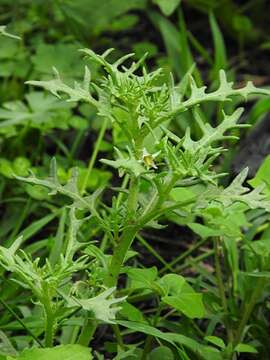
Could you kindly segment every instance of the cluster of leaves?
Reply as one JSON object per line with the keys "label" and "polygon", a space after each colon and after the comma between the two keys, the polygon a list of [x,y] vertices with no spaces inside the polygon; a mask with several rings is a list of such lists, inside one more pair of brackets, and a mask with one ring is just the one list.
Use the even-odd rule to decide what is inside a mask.
{"label": "cluster of leaves", "polygon": [[[240,353],[253,353],[261,359],[268,359],[267,321],[270,265],[269,222],[269,157],[265,161],[254,178],[247,183],[248,170],[244,169],[233,181],[226,174],[235,146],[243,124],[243,109],[238,106],[250,96],[269,95],[269,90],[256,88],[250,81],[243,87],[233,84],[234,73],[217,20],[237,38],[241,59],[244,55],[244,44],[264,37],[257,31],[246,31],[254,26],[241,8],[231,0],[224,3],[193,1],[183,4],[178,0],[134,0],[130,1],[106,0],[98,5],[94,0],[54,1],[49,8],[46,3],[21,0],[16,12],[11,3],[1,0],[0,6],[4,10],[2,18],[21,39],[1,26],[1,71],[0,145],[2,152],[0,160],[1,230],[0,262],[2,275],[0,301],[3,314],[0,324],[0,358],[24,360],[66,357],[82,359],[214,359],[236,359]],[[187,29],[181,5],[208,12],[213,42],[213,54]],[[184,239],[173,243],[173,259],[164,257],[156,243],[147,240],[159,232],[158,241],[168,223],[172,223],[179,232],[191,230],[192,242],[185,251]],[[167,52],[163,56],[151,37],[130,42],[129,33],[145,23],[145,14],[161,33]],[[75,50],[90,43],[95,50],[109,47],[116,33],[120,39],[117,47],[133,50],[135,54],[121,56],[121,52],[109,50],[100,55],[89,49]],[[269,108],[269,98],[265,97],[257,102],[246,122],[254,124]],[[195,63],[198,53],[201,60],[209,69],[207,88]],[[161,68],[149,73],[145,64],[145,51]],[[30,78],[41,79],[27,82],[51,93],[26,88],[22,81]],[[155,258],[155,266],[148,266],[147,258]],[[91,156],[87,166],[84,160],[86,150]],[[175,81],[169,73],[171,69],[175,74]],[[51,80],[51,66],[55,76]]]}
{"label": "cluster of leaves", "polygon": [[[127,67],[122,64],[128,61],[130,54],[111,64],[107,59],[111,51],[99,55],[85,48],[82,52],[102,66],[106,75],[99,81],[91,81],[90,71],[86,67],[83,83],[75,82],[73,87],[63,82],[57,71],[54,80],[28,81],[30,85],[44,88],[57,97],[64,96],[68,102],[83,101],[96,108],[100,121],[104,123],[110,121],[112,127],[118,127],[124,141],[121,148],[115,147],[115,159],[101,159],[102,163],[117,170],[124,178],[122,186],[113,189],[113,195],[110,203],[102,203],[102,188],[89,195],[84,187],[78,188],[78,172],[74,171],[69,179],[60,182],[55,159],[51,163],[50,176],[42,179],[35,174],[26,177],[13,174],[17,180],[50,190],[48,195],[64,197],[57,207],[61,214],[57,233],[51,246],[50,256],[43,263],[38,257],[34,260],[25,252],[15,254],[23,239],[19,237],[10,247],[1,247],[1,266],[11,273],[14,280],[32,294],[37,308],[41,308],[43,315],[43,325],[29,326],[22,322],[31,334],[34,341],[41,342],[42,333],[47,347],[52,346],[59,331],[65,336],[64,325],[73,333],[72,323],[81,327],[80,335],[75,333],[73,342],[87,346],[95,333],[100,321],[112,325],[117,339],[116,359],[123,357],[148,358],[168,353],[169,358],[205,358],[220,359],[231,358],[238,352],[257,352],[253,344],[242,343],[251,313],[267,282],[267,260],[254,267],[250,258],[252,251],[261,251],[260,245],[249,245],[248,240],[243,241],[247,271],[240,277],[237,242],[244,240],[243,228],[248,226],[247,215],[252,211],[270,212],[270,201],[260,185],[252,191],[244,185],[247,174],[246,169],[225,188],[219,185],[219,178],[226,175],[219,172],[216,166],[218,158],[224,153],[224,141],[236,138],[228,132],[243,125],[238,122],[243,111],[240,107],[231,114],[224,114],[216,128],[203,121],[198,106],[208,102],[223,102],[237,96],[246,98],[250,94],[268,95],[270,91],[257,88],[250,83],[237,90],[227,81],[224,71],[220,72],[220,84],[216,90],[207,92],[205,87],[198,86],[190,74],[177,87],[172,80],[169,84],[159,85],[160,69],[149,73],[142,66],[144,59]],[[172,218],[174,222],[185,223],[205,241],[212,237],[214,246],[216,278],[203,272],[201,276],[211,283],[195,282],[175,273],[176,269],[165,263],[173,272],[162,275],[156,267],[140,269],[130,265],[138,255],[131,247],[135,239],[145,227],[161,228],[160,220],[165,217]],[[200,139],[194,140],[188,127],[182,138],[170,131],[169,126],[178,117],[191,110],[200,130]],[[220,260],[221,242],[226,251],[232,276],[230,305],[223,283]],[[124,344],[119,326],[148,335],[143,349]],[[197,319],[207,318],[209,324],[204,339],[199,339],[192,330],[183,333],[183,324],[178,330],[173,330],[175,315],[196,329],[202,325]],[[153,309],[155,316],[148,318],[134,305],[141,298],[152,299],[158,304]],[[254,293],[247,285],[246,276],[262,277]],[[126,274],[125,287],[113,298],[121,274]],[[228,336],[224,340],[216,335],[215,329],[219,324],[225,327]],[[239,300],[243,303],[243,312],[236,314],[233,310]],[[96,233],[103,238],[99,247],[93,241]],[[152,350],[153,338],[164,344]],[[64,198],[70,198],[68,217]],[[91,178],[92,164],[88,174]],[[162,332],[159,327],[169,330]],[[251,300],[245,304],[247,296]]]}

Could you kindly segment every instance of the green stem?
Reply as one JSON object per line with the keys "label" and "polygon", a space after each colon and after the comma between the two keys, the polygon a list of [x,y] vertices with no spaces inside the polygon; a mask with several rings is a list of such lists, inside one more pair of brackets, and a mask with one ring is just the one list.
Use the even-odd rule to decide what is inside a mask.
{"label": "green stem", "polygon": [[45,347],[44,346],[40,340],[37,337],[31,330],[31,329],[27,327],[23,320],[21,320],[21,319],[11,307],[2,299],[0,299],[0,302],[10,313],[26,331],[41,347]]}
{"label": "green stem", "polygon": [[95,143],[94,150],[91,157],[89,162],[86,176],[85,176],[83,184],[82,185],[81,192],[82,196],[85,192],[87,185],[89,179],[99,151],[102,139],[103,139],[105,132],[107,128],[109,118],[105,117],[102,126],[100,129],[98,137]]}
{"label": "green stem", "polygon": [[83,327],[78,340],[77,343],[78,344],[85,346],[89,346],[89,342],[90,343],[95,332],[97,327],[97,321],[91,320],[88,319],[88,316],[85,320],[85,323]]}
{"label": "green stem", "polygon": [[45,282],[43,285],[43,293],[44,295],[42,299],[40,299],[42,304],[43,304],[45,315],[45,347],[53,347],[53,343],[56,325],[56,316],[51,299],[49,285]]}
{"label": "green stem", "polygon": [[127,252],[129,249],[137,233],[138,229],[135,225],[129,225],[125,230],[119,240],[118,244],[115,248],[109,269],[108,275],[105,279],[105,285],[109,287],[112,287],[117,285],[117,283],[118,277],[120,273],[121,267],[125,259]]}
{"label": "green stem", "polygon": [[236,331],[234,345],[237,346],[242,339],[244,329],[247,324],[255,305],[257,301],[260,296],[265,284],[265,279],[263,278],[259,278],[259,279],[248,303],[244,303],[244,310],[242,314],[241,320],[238,327]]}
{"label": "green stem", "polygon": [[225,289],[224,286],[222,272],[220,261],[220,242],[218,238],[214,238],[214,248],[215,254],[214,252],[215,263],[216,277],[221,303],[225,313],[225,317],[224,321],[226,329],[229,342],[232,343],[233,341],[233,333],[227,318],[228,314],[228,307]]}
{"label": "green stem", "polygon": [[52,312],[51,304],[48,308],[46,305],[45,310],[45,347],[53,347],[53,341],[55,329],[55,315],[53,311]]}
{"label": "green stem", "polygon": [[[138,183],[138,179],[134,177],[130,182],[128,204],[128,213],[132,222],[127,226],[123,232],[114,251],[111,262],[109,266],[109,271],[105,281],[106,286],[111,287],[116,286],[118,277],[127,252],[139,230],[140,230],[150,221],[160,216],[163,212],[162,205],[165,198],[161,197],[156,197],[149,213],[143,213],[140,218],[136,219],[136,214],[138,191],[139,184]],[[166,188],[165,194],[167,194],[173,186],[173,182],[175,179],[171,180]],[[194,201],[194,199],[190,199],[185,201],[177,206],[185,206]]]}
{"label": "green stem", "polygon": [[[125,190],[127,186],[129,181],[129,176],[130,175],[126,174],[121,185],[121,189]],[[118,209],[122,201],[124,194],[123,192],[119,192],[118,196],[117,197],[117,203],[116,205]]]}
{"label": "green stem", "polygon": [[127,203],[128,215],[131,219],[132,221],[135,217],[135,213],[136,213],[138,194],[139,188],[139,183],[138,178],[134,177],[133,177],[130,179],[129,194]]}
{"label": "green stem", "polygon": [[137,225],[135,219],[137,204],[139,184],[137,177],[132,177],[130,180],[128,201],[127,202],[127,215],[129,219],[130,225],[126,226],[114,250],[111,262],[109,266],[109,271],[107,277],[105,281],[106,286],[111,287],[116,286],[117,284],[118,277],[120,273],[121,267],[125,259],[127,253],[139,229]]}

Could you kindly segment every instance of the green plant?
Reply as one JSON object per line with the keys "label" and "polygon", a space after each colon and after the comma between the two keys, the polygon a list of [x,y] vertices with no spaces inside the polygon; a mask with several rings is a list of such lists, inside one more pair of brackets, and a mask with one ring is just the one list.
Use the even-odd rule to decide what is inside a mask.
{"label": "green plant", "polygon": [[[28,81],[30,85],[42,87],[58,97],[63,94],[68,101],[83,101],[95,107],[98,115],[105,126],[101,131],[94,156],[90,161],[86,177],[91,178],[98,150],[108,123],[121,130],[126,146],[122,148],[115,147],[115,159],[101,159],[102,163],[116,170],[123,179],[122,185],[114,188],[110,203],[101,201],[103,189],[99,189],[89,196],[84,185],[78,188],[78,175],[75,170],[71,177],[60,181],[55,160],[51,162],[50,176],[42,179],[33,174],[28,177],[13,175],[22,182],[49,189],[51,195],[57,195],[61,214],[58,231],[48,258],[32,260],[26,253],[15,254],[22,240],[18,238],[9,248],[1,247],[1,265],[13,274],[17,282],[31,293],[42,310],[44,323],[32,328],[23,323],[34,341],[42,342],[40,338],[44,336],[45,346],[52,346],[58,330],[63,332],[66,320],[69,331],[68,342],[87,346],[93,337],[100,322],[111,324],[115,336],[117,359],[133,356],[142,360],[166,353],[172,358],[181,359],[232,359],[240,352],[256,352],[255,345],[243,343],[252,311],[267,283],[267,275],[263,272],[256,289],[246,288],[246,293],[250,300],[243,308],[242,318],[234,311],[238,301],[245,298],[245,281],[239,278],[237,242],[242,241],[248,258],[253,245],[247,245],[243,229],[248,224],[247,217],[251,211],[270,211],[270,201],[260,185],[252,191],[244,185],[247,174],[247,169],[240,174],[224,189],[219,183],[219,178],[226,175],[218,171],[217,159],[221,158],[227,141],[235,138],[229,131],[246,125],[237,123],[244,109],[238,108],[231,114],[224,113],[219,124],[214,128],[200,117],[199,106],[207,102],[220,102],[221,106],[236,95],[246,98],[250,94],[269,94],[269,90],[259,89],[250,83],[239,89],[234,89],[232,83],[228,82],[224,71],[220,71],[218,89],[207,93],[205,87],[198,87],[191,76],[184,77],[180,84],[159,84],[160,70],[148,73],[143,66],[144,58],[128,67],[123,65],[132,55],[127,55],[113,63],[107,61],[111,49],[100,56],[87,48],[81,51],[103,68],[106,75],[99,81],[91,82],[90,71],[86,67],[83,83],[76,82],[73,87],[64,83],[56,71],[54,80]],[[186,279],[178,274],[177,262],[171,264],[165,263],[165,267],[176,273],[168,273],[164,275],[155,268],[137,268],[131,265],[138,255],[130,249],[135,239],[141,239],[140,232],[146,228],[162,229],[165,216],[188,226],[205,241],[212,239],[215,268],[215,276],[207,274],[199,268],[203,280],[198,282],[192,276]],[[200,131],[200,137],[195,141],[188,127],[183,138],[170,131],[170,124],[186,112],[190,112]],[[124,342],[119,326],[148,335],[141,349]],[[141,298],[153,301],[153,316],[147,317],[134,306]],[[231,282],[224,284],[221,259],[222,252],[226,255]],[[89,234],[91,227],[102,240],[98,248]],[[220,338],[215,332],[218,323],[225,327],[226,333]],[[257,276],[256,267],[247,266],[246,275]],[[69,220],[67,219],[65,202],[61,197],[69,197]],[[170,319],[176,316],[183,322],[176,328]],[[167,346],[154,349],[154,339]],[[204,331],[205,323],[197,319],[207,318],[208,326],[205,338]],[[112,297],[121,277],[122,287],[118,287],[118,296]],[[72,325],[72,321],[78,324],[77,331]],[[159,326],[169,331],[159,331]]]}

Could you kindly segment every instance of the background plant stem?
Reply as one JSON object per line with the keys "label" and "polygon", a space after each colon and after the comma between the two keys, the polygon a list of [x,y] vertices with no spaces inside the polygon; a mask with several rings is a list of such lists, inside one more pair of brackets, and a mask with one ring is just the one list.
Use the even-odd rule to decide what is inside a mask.
{"label": "background plant stem", "polygon": [[244,310],[242,313],[241,320],[237,329],[234,342],[235,346],[237,346],[242,340],[243,333],[246,326],[256,303],[262,292],[265,284],[265,279],[263,278],[259,278],[259,279],[249,301],[250,302],[244,303]]}
{"label": "background plant stem", "polygon": [[88,165],[87,172],[81,190],[81,192],[82,196],[85,192],[89,178],[90,178],[91,172],[93,168],[99,151],[102,139],[103,139],[105,132],[106,131],[109,119],[106,117],[104,117],[103,120],[102,126],[101,126],[98,137],[95,143],[94,149]]}

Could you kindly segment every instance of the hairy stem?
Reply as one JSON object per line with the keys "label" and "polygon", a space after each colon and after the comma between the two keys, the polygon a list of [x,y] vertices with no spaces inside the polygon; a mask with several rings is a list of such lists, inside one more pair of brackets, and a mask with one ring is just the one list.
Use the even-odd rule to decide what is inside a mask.
{"label": "hairy stem", "polygon": [[50,286],[47,282],[44,282],[42,286],[43,290],[43,295],[41,299],[40,300],[43,305],[45,316],[45,347],[53,347],[54,337],[55,332],[56,328],[56,316],[54,308],[50,291],[51,291]]}
{"label": "hairy stem", "polygon": [[115,248],[109,269],[109,271],[105,281],[106,286],[111,287],[116,286],[117,284],[118,277],[120,273],[121,267],[123,263],[127,253],[135,237],[138,230],[138,228],[134,225],[129,225],[131,226],[127,227],[121,237],[120,237],[118,245]]}
{"label": "hairy stem", "polygon": [[[111,287],[116,286],[121,267],[123,263],[127,253],[133,241],[139,230],[141,230],[146,224],[152,220],[157,218],[163,213],[162,204],[166,199],[165,195],[169,193],[169,192],[173,186],[173,181],[170,181],[164,192],[163,196],[156,197],[155,200],[148,213],[143,212],[140,218],[136,218],[136,214],[138,191],[138,179],[134,178],[130,181],[129,195],[128,202],[128,212],[130,217],[131,215],[132,223],[126,227],[121,236],[116,247],[115,247],[109,270],[107,277],[105,281],[106,286]],[[187,200],[177,206],[184,206],[194,202],[194,198]]]}
{"label": "hairy stem", "polygon": [[137,205],[139,182],[136,177],[132,177],[130,180],[128,201],[127,204],[127,215],[129,219],[130,224],[124,230],[114,250],[113,256],[109,268],[108,276],[105,280],[105,284],[109,287],[116,286],[121,267],[125,259],[127,253],[139,229],[136,224],[135,217]]}
{"label": "hairy stem", "polygon": [[56,322],[55,315],[51,305],[50,301],[49,301],[44,304],[45,316],[45,347],[53,347],[53,343],[55,330]]}

